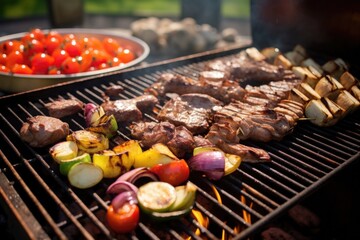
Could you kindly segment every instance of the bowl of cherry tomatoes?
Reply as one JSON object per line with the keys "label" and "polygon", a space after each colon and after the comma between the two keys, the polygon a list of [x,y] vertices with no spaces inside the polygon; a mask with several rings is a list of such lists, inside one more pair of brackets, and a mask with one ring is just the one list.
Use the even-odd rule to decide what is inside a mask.
{"label": "bowl of cherry tomatoes", "polygon": [[150,52],[149,46],[143,41],[126,33],[117,31],[96,29],[73,28],[65,29],[56,29],[44,30],[36,28],[27,32],[19,33],[0,37],[0,90],[7,92],[22,92],[91,76],[109,73],[134,66],[146,59]]}

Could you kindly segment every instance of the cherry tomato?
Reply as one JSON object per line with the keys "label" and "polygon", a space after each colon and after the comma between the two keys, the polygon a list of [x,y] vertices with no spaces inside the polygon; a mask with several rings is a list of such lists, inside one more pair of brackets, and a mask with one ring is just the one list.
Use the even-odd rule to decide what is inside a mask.
{"label": "cherry tomato", "polygon": [[86,51],[82,53],[80,57],[77,58],[78,61],[80,65],[80,70],[78,71],[83,72],[88,71],[91,66],[93,58],[91,54],[87,49]]}
{"label": "cherry tomato", "polygon": [[55,49],[53,53],[52,52],[52,56],[54,59],[54,66],[58,68],[60,68],[65,59],[66,59],[70,56],[69,55],[65,50],[59,49]]}
{"label": "cherry tomato", "polygon": [[117,56],[120,60],[121,62],[126,63],[127,63],[135,59],[135,55],[132,51],[128,49],[123,49],[125,50],[120,51]]}
{"label": "cherry tomato", "polygon": [[24,53],[25,57],[29,59],[30,58],[37,53],[43,53],[44,51],[44,46],[42,42],[36,39],[33,39],[24,44]]}
{"label": "cherry tomato", "polygon": [[34,39],[36,39],[40,41],[41,41],[45,38],[45,34],[44,33],[41,29],[37,28],[35,28],[31,30],[30,33],[31,34],[33,34]]}
{"label": "cherry tomato", "polygon": [[176,160],[169,162],[171,163],[163,164],[158,164],[150,168],[150,171],[154,172],[159,178],[160,180],[161,181],[169,183],[174,186],[177,186],[183,183],[189,178],[190,170],[186,161],[182,159],[183,160]]}
{"label": "cherry tomato", "polygon": [[41,53],[36,53],[31,60],[31,63],[33,74],[47,74],[50,67],[54,62],[54,58],[53,57],[48,55],[49,54]]}
{"label": "cherry tomato", "polygon": [[74,39],[68,42],[64,45],[64,50],[68,52],[71,57],[73,57],[80,56],[82,51],[80,44]]}
{"label": "cherry tomato", "polygon": [[104,49],[102,43],[98,38],[92,37],[84,37],[84,38],[80,40],[82,48],[82,49],[86,50],[84,49],[92,50],[96,49],[100,50]]}
{"label": "cherry tomato", "polygon": [[140,215],[139,207],[135,204],[133,204],[125,203],[122,207],[117,210],[115,210],[111,204],[108,208],[106,216],[107,222],[110,227],[114,232],[119,233],[126,233],[130,232],[135,229],[138,224]]}
{"label": "cherry tomato", "polygon": [[7,56],[6,66],[10,69],[12,69],[12,67],[16,64],[23,64],[24,62],[24,57],[22,53],[18,51],[15,51],[11,53]]}
{"label": "cherry tomato", "polygon": [[76,58],[69,57],[64,60],[64,61],[61,65],[62,72],[65,74],[70,74],[79,73],[80,69],[80,66]]}
{"label": "cherry tomato", "polygon": [[33,72],[31,68],[24,64],[16,64],[12,67],[11,72],[19,74],[32,74]]}
{"label": "cherry tomato", "polygon": [[4,65],[0,64],[0,72],[10,72],[10,69],[8,68]]}
{"label": "cherry tomato", "polygon": [[48,73],[50,75],[56,75],[61,74],[61,72],[58,68],[54,67],[50,67]]}
{"label": "cherry tomato", "polygon": [[60,44],[61,46],[61,42],[58,38],[54,37],[49,37],[44,40],[44,46],[46,50],[46,52],[50,55],[52,54],[55,49],[59,48]]}
{"label": "cherry tomato", "polygon": [[5,65],[7,60],[7,54],[3,53],[0,53],[0,64]]}
{"label": "cherry tomato", "polygon": [[70,41],[77,39],[76,38],[74,34],[66,34],[65,36],[64,34],[63,41],[65,43],[66,43]]}
{"label": "cherry tomato", "polygon": [[24,47],[22,43],[20,41],[16,40],[10,40],[3,42],[0,46],[0,52],[3,53],[7,54],[7,55],[11,53],[11,52],[18,51],[22,52]]}
{"label": "cherry tomato", "polygon": [[54,30],[50,30],[52,31],[49,31],[46,38],[53,38],[53,37],[58,39],[60,41],[58,42],[63,42],[63,40],[64,40],[62,35],[58,32]]}
{"label": "cherry tomato", "polygon": [[102,43],[106,52],[110,54],[112,56],[116,56],[117,52],[120,47],[120,45],[115,39],[108,37],[103,39]]}
{"label": "cherry tomato", "polygon": [[110,55],[105,51],[96,49],[91,52],[92,58],[93,56],[92,66],[97,68],[97,67],[103,63],[109,62],[111,58]]}

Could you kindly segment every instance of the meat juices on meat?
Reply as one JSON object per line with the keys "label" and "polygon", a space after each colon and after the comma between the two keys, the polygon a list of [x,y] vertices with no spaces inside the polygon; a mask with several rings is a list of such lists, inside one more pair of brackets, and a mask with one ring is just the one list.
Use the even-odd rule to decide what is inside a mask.
{"label": "meat juices on meat", "polygon": [[20,130],[20,138],[31,146],[34,147],[42,147],[50,145],[55,143],[65,138],[69,133],[69,127],[68,123],[62,121],[56,118],[52,117],[39,115],[40,116],[35,116],[27,119],[27,123],[25,121]]}
{"label": "meat juices on meat", "polygon": [[122,100],[117,100],[113,101],[107,100],[103,103],[101,105],[107,115],[113,114],[117,121],[118,122],[128,123],[135,122],[141,120],[143,116],[143,112],[148,112],[152,110],[154,106],[158,103],[158,99],[155,96],[147,94],[130,99]]}
{"label": "meat juices on meat", "polygon": [[48,110],[49,114],[51,117],[60,118],[74,114],[83,110],[84,104],[84,103],[79,100],[75,99],[59,99],[52,102],[46,103],[45,106]]}
{"label": "meat juices on meat", "polygon": [[185,126],[188,130],[194,134],[201,134],[207,131],[212,123],[212,118],[213,114],[216,109],[221,108],[222,103],[214,98],[205,94],[185,94],[174,98],[168,101],[163,107],[158,114],[157,117],[160,121],[168,121],[172,123],[176,126]]}

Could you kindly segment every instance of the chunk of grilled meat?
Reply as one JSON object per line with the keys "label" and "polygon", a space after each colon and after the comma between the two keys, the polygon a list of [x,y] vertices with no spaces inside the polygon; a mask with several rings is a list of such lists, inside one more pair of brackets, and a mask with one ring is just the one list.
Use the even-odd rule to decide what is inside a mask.
{"label": "chunk of grilled meat", "polygon": [[[155,83],[145,90],[146,93],[152,94],[156,96],[163,96],[167,93],[176,93],[180,95],[191,93],[195,93],[206,94],[221,101],[225,103],[229,103],[233,99],[242,99],[246,91],[236,82],[229,80],[227,80],[226,75],[220,84],[220,79],[214,80],[215,76],[210,80],[210,76],[202,76],[200,80],[196,80],[182,75],[169,73],[163,73]],[[208,83],[213,80],[213,85]],[[215,87],[214,82],[217,82]]]}
{"label": "chunk of grilled meat", "polygon": [[83,110],[84,104],[84,103],[77,99],[57,99],[57,100],[45,104],[45,106],[48,110],[50,116],[56,118],[60,118],[74,114]]}
{"label": "chunk of grilled meat", "polygon": [[212,118],[214,111],[221,107],[222,103],[216,99],[208,95],[204,94],[198,94],[185,94],[174,98],[168,101],[163,107],[158,114],[157,117],[160,121],[168,121],[172,123],[176,126],[184,126],[194,134],[201,134],[206,132],[209,128],[212,122]]}
{"label": "chunk of grilled meat", "polygon": [[191,132],[183,126],[179,126],[175,127],[172,123],[165,121],[163,122],[140,122],[134,123],[130,126],[131,134],[135,139],[139,140],[141,145],[146,148],[150,148],[152,146],[157,143],[162,143],[168,146],[171,151],[179,158],[183,158],[187,154],[191,154],[195,146],[195,141]]}
{"label": "chunk of grilled meat", "polygon": [[175,131],[175,126],[172,124],[166,121],[160,122],[159,123],[155,122],[145,122],[142,121],[138,122],[134,122],[131,126],[130,124],[131,133],[132,137],[140,141],[141,145],[146,148],[150,147],[156,143],[161,143],[166,144],[174,137]]}
{"label": "chunk of grilled meat", "polygon": [[271,108],[276,106],[278,103],[284,99],[287,99],[292,88],[293,88],[302,82],[300,81],[302,80],[297,79],[290,81],[286,81],[270,82],[269,84],[265,84],[258,86],[254,86],[248,85],[245,87],[246,93],[242,101],[249,104],[254,105],[261,105],[266,106]]}
{"label": "chunk of grilled meat", "polygon": [[303,117],[304,109],[301,105],[290,100],[282,100],[274,109],[259,105],[255,106],[244,102],[236,101],[222,108],[214,114],[214,122],[205,138],[213,138],[213,134],[227,143],[237,143],[241,140],[251,139],[252,140],[264,142],[268,142],[272,140],[280,140],[289,133],[291,133],[299,118]]}
{"label": "chunk of grilled meat", "polygon": [[113,101],[107,100],[103,103],[101,105],[107,115],[113,114],[118,122],[129,123],[141,120],[143,116],[143,112],[147,112],[152,109],[158,103],[158,99],[152,95],[143,95],[131,99],[121,100],[117,100]]}
{"label": "chunk of grilled meat", "polygon": [[291,70],[286,70],[282,67],[273,65],[268,63],[264,60],[255,60],[248,55],[246,51],[242,51],[234,57],[227,60],[215,60],[210,62],[205,65],[205,70],[211,71],[209,70],[223,71],[231,79],[237,80],[244,85],[251,83],[251,85],[255,85],[267,83],[271,81],[276,81],[296,79],[295,75]]}
{"label": "chunk of grilled meat", "polygon": [[177,157],[182,158],[187,155],[191,155],[195,147],[206,146],[217,146],[225,152],[235,154],[240,156],[244,162],[265,162],[270,161],[270,157],[264,150],[246,146],[242,144],[225,142],[223,140],[216,132],[212,132],[211,138],[210,135],[205,138],[200,135],[193,136],[191,132],[185,126],[178,126],[176,127],[172,124],[168,122],[138,122],[133,124],[130,126],[132,138],[139,140],[142,146],[148,148],[157,143],[162,143],[168,146],[169,148]]}
{"label": "chunk of grilled meat", "polygon": [[193,150],[196,145],[195,146],[195,141],[192,134],[186,127],[182,126],[178,126],[175,128],[175,132],[173,138],[166,144],[169,148],[178,158],[182,158],[188,153],[192,153]]}
{"label": "chunk of grilled meat", "polygon": [[58,119],[53,117],[39,115],[27,119],[23,124],[20,130],[20,138],[31,146],[34,147],[42,147],[54,144],[55,143],[66,138],[69,133],[69,124]]}

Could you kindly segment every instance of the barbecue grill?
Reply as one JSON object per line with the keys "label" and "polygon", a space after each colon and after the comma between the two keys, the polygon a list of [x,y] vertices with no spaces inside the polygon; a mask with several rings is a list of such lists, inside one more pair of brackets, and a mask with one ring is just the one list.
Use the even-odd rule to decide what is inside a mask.
{"label": "barbecue grill", "polygon": [[[65,238],[106,239],[120,238],[145,239],[185,239],[189,237],[193,239],[221,239],[224,231],[229,238],[236,239],[255,238],[268,224],[282,215],[295,204],[305,199],[326,184],[334,176],[360,159],[360,115],[358,111],[342,120],[333,127],[323,128],[317,127],[306,121],[299,122],[292,133],[279,142],[262,143],[247,141],[243,144],[261,148],[269,152],[272,162],[261,164],[242,163],[237,171],[219,181],[212,181],[192,173],[189,180],[199,188],[194,208],[210,220],[208,227],[204,227],[200,220],[191,215],[162,224],[154,222],[143,217],[135,231],[127,235],[115,235],[108,227],[105,220],[106,209],[111,199],[104,191],[114,180],[105,180],[91,189],[81,190],[71,187],[66,178],[59,173],[58,166],[51,158],[46,148],[34,149],[19,139],[19,131],[26,118],[37,115],[48,114],[44,104],[59,97],[75,97],[84,102],[99,104],[103,101],[102,95],[107,87],[115,84],[123,86],[125,91],[119,96],[123,99],[129,99],[142,94],[145,88],[149,86],[164,72],[178,73],[195,78],[209,60],[229,58],[245,48],[233,47],[184,57],[95,77],[91,77],[23,93],[6,96],[0,99],[1,108],[0,113],[0,182],[1,204],[7,216],[11,232],[19,239],[61,239]],[[64,119],[73,131],[84,128],[84,120],[81,113]],[[125,139],[129,139],[129,129],[122,127],[119,135]],[[252,46],[260,46],[265,43],[258,41],[255,33]],[[319,54],[314,57],[320,62],[329,57]],[[214,187],[221,197],[221,205],[214,192]],[[154,119],[155,113],[144,116],[149,120]],[[257,5],[252,8],[258,13],[261,6]],[[253,22],[255,30],[261,21]],[[286,43],[281,43],[283,48],[287,47]],[[199,228],[200,236],[195,233]],[[161,104],[155,108],[161,108]]]}

